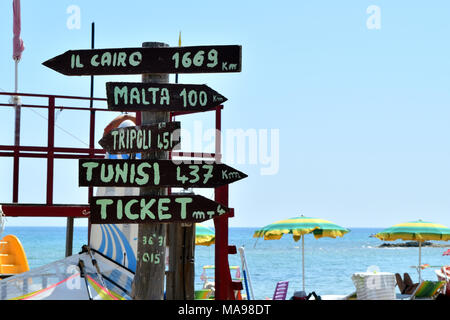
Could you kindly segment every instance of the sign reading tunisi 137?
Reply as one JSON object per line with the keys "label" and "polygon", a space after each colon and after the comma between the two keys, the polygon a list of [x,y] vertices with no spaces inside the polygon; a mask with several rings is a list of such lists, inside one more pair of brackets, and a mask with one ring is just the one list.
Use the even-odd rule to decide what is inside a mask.
{"label": "sign reading tunisi 137", "polygon": [[221,163],[207,163],[205,160],[195,164],[176,164],[171,160],[139,160],[135,159],[131,160],[117,159],[79,159],[79,186],[111,186],[122,187],[165,186],[180,187],[213,188],[238,181],[247,177],[247,175],[233,168]]}
{"label": "sign reading tunisi 137", "polygon": [[44,62],[44,65],[56,71],[66,75],[103,75],[126,74],[161,73],[216,73],[241,72],[241,63],[242,47],[238,45],[219,45],[214,46],[169,47],[143,48],[103,49],[79,50],[70,50]]}

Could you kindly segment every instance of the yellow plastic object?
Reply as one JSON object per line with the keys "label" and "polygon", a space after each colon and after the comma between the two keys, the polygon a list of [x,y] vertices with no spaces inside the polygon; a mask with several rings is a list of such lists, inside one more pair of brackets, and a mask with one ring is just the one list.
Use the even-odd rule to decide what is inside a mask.
{"label": "yellow plastic object", "polygon": [[23,247],[20,241],[16,236],[12,235],[6,235],[0,242],[0,279],[2,275],[12,275],[29,271],[29,266],[27,258]]}

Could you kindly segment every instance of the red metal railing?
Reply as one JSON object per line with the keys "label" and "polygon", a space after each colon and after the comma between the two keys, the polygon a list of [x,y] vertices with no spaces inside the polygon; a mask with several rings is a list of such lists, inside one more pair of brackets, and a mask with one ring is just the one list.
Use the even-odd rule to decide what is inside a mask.
{"label": "red metal railing", "polygon": [[[89,204],[53,204],[54,159],[104,158],[105,153],[104,149],[95,149],[95,120],[97,112],[113,112],[105,108],[93,108],[93,101],[105,101],[107,99],[70,96],[0,92],[0,96],[14,96],[36,98],[45,98],[49,102],[45,105],[23,104],[19,108],[42,108],[48,110],[48,129],[47,146],[20,146],[20,112],[16,123],[15,134],[16,138],[15,145],[0,145],[0,157],[13,157],[13,181],[12,204],[2,204],[2,208],[6,216],[25,217],[66,217],[70,219],[77,218],[89,218]],[[90,112],[89,148],[55,147],[55,110],[77,110]],[[216,288],[215,297],[219,300],[227,300],[234,299],[233,289],[237,288],[232,282],[231,275],[229,270],[228,255],[235,253],[234,247],[228,246],[228,218],[234,215],[233,208],[230,214],[214,219],[216,233],[215,248],[215,274]],[[20,158],[28,158],[42,158],[47,159],[46,194],[46,204],[19,204],[19,174]],[[214,109],[215,113],[216,136],[215,141],[215,153],[211,154],[191,152],[171,152],[171,156],[188,157],[213,158],[220,163],[221,157],[221,112],[224,106],[218,106]],[[91,101],[91,107],[56,106],[56,99],[83,100]],[[215,189],[215,201],[229,207],[228,186],[224,186]],[[176,116],[194,113],[194,112],[175,112],[170,114],[172,119]],[[0,103],[0,107],[8,107],[17,108],[13,103]],[[93,194],[93,188],[89,187],[87,203]],[[140,113],[137,113],[137,122],[140,123]]]}
{"label": "red metal railing", "polygon": [[[91,100],[91,98],[71,96],[16,93],[1,92],[0,96],[14,96],[34,98],[42,98],[47,99],[47,105],[37,104],[22,104],[19,108],[38,108],[47,109],[48,113],[47,136],[47,146],[24,146],[20,144],[20,118],[18,123],[16,118],[15,137],[16,135],[15,145],[0,145],[0,157],[13,157],[13,173],[12,204],[3,204],[3,209],[6,215],[13,216],[68,217],[87,217],[86,212],[90,211],[88,205],[55,205],[53,201],[54,159],[104,158],[105,151],[102,149],[95,149],[94,132],[95,134],[95,114],[99,111],[110,111],[105,108],[100,108],[64,106],[56,105],[56,100]],[[90,118],[90,123],[89,148],[55,147],[55,110],[71,110],[88,111],[91,113]],[[45,204],[27,205],[19,204],[19,186],[20,158],[42,158],[47,159],[46,192],[46,199]],[[0,107],[9,107],[16,108],[15,104],[7,103],[0,103]],[[106,99],[97,98],[93,98],[92,101],[106,101]],[[92,196],[92,188],[89,188],[89,196]]]}

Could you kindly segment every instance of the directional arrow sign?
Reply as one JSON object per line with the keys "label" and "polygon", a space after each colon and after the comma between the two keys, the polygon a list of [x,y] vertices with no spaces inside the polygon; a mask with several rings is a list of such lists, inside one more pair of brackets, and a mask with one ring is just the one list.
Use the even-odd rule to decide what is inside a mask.
{"label": "directional arrow sign", "polygon": [[179,84],[141,83],[117,82],[108,82],[106,85],[108,109],[118,111],[204,111],[209,110],[226,101],[228,99],[205,85]]}
{"label": "directional arrow sign", "polygon": [[169,195],[167,196],[134,196],[112,197],[92,197],[90,205],[90,221],[94,224],[140,223],[198,222],[205,221],[219,216],[228,212],[228,208],[209,199],[198,195]]}
{"label": "directional arrow sign", "polygon": [[114,129],[112,130],[99,141],[99,144],[108,152],[112,154],[123,154],[144,152],[154,150],[161,150],[166,151],[180,148],[180,122],[168,122],[149,125],[126,127]]}
{"label": "directional arrow sign", "polygon": [[210,163],[203,161],[196,161],[195,164],[176,164],[171,160],[101,159],[79,159],[79,186],[105,186],[128,187],[148,187],[152,186],[161,187],[178,187],[213,188],[232,183],[247,177],[247,175],[224,164]]}
{"label": "directional arrow sign", "polygon": [[216,73],[241,72],[241,55],[242,47],[239,45],[219,45],[214,46],[170,47],[146,48],[123,48],[103,49],[81,50],[70,50],[44,62],[44,65],[56,71],[66,75],[109,75],[155,73]]}

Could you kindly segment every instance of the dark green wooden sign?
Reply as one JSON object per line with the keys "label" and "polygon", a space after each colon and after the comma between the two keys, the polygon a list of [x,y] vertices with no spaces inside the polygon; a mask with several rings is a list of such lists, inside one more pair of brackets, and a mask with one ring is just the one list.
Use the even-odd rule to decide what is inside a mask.
{"label": "dark green wooden sign", "polygon": [[140,223],[165,223],[178,222],[195,223],[204,221],[218,217],[229,212],[229,208],[226,207],[202,196],[189,194],[187,195],[149,196],[97,197],[92,197],[90,204],[90,221],[94,224]]}
{"label": "dark green wooden sign", "polygon": [[47,61],[43,62],[44,65],[56,71],[69,76],[78,75],[110,75],[133,74],[156,73],[218,73],[241,72],[241,54],[242,47],[239,45],[217,45],[212,46],[170,47],[142,48],[121,48],[101,49],[79,50],[70,50]]}
{"label": "dark green wooden sign", "polygon": [[106,86],[108,109],[118,111],[207,111],[226,101],[226,98],[206,85],[178,84],[142,83],[116,82],[107,82]]}
{"label": "dark green wooden sign", "polygon": [[105,186],[128,187],[147,187],[151,186],[162,187],[179,187],[186,188],[190,187],[201,188],[214,188],[232,183],[247,177],[247,175],[222,163],[212,163],[204,161],[197,161],[191,164],[177,164],[170,160],[142,160],[108,159],[79,159],[79,186]]}
{"label": "dark green wooden sign", "polygon": [[166,151],[180,148],[180,122],[165,122],[156,124],[126,127],[113,129],[100,140],[99,143],[106,151],[112,154],[124,154],[145,152],[159,150]]}

